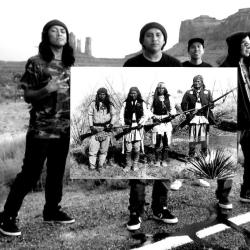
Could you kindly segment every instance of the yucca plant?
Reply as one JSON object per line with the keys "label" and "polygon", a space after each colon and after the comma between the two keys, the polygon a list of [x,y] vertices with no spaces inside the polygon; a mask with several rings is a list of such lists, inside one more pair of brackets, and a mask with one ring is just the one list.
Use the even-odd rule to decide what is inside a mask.
{"label": "yucca plant", "polygon": [[230,159],[232,157],[227,155],[226,155],[224,151],[219,149],[212,151],[208,151],[207,157],[203,154],[198,154],[197,157],[193,157],[188,160],[188,161],[192,166],[187,169],[189,171],[195,174],[198,178],[215,179],[221,179],[232,178],[234,175],[236,171],[237,165],[234,161]]}

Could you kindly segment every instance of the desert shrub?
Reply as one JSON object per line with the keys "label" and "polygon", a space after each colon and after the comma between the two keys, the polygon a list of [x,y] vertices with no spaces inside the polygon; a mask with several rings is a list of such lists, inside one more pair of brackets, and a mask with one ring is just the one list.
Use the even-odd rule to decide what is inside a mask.
{"label": "desert shrub", "polygon": [[1,182],[6,185],[10,185],[14,179],[15,175],[19,172],[21,168],[21,164],[25,148],[25,140],[23,139],[18,139],[20,140],[6,141],[2,142],[0,149],[0,170],[2,178],[1,177]]}

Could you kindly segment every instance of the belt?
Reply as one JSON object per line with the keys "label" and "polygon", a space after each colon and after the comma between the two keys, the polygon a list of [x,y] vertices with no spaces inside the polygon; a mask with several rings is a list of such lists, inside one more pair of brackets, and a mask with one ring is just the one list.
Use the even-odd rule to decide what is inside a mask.
{"label": "belt", "polygon": [[98,126],[96,127],[100,126],[98,127],[104,127],[112,121],[110,120],[104,123],[93,123],[93,126]]}

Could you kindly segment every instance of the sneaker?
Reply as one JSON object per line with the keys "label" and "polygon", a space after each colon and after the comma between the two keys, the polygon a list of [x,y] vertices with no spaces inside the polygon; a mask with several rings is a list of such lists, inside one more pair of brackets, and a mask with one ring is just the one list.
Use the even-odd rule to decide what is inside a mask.
{"label": "sneaker", "polygon": [[210,187],[210,186],[209,182],[208,182],[203,179],[198,179],[194,182],[196,186],[197,185],[203,187]]}
{"label": "sneaker", "polygon": [[43,217],[45,222],[55,222],[65,224],[70,224],[75,222],[75,219],[72,218],[64,212],[60,210],[57,210],[56,212],[49,214],[50,213],[46,214],[44,213]]}
{"label": "sneaker", "polygon": [[241,191],[240,196],[240,201],[246,203],[250,203],[250,191],[249,190],[245,192]]}
{"label": "sneaker", "polygon": [[218,205],[220,208],[227,209],[232,209],[233,207],[232,203],[230,202],[228,198],[222,198],[224,199],[220,199],[218,203]]}
{"label": "sneaker", "polygon": [[130,219],[127,224],[127,229],[131,231],[137,230],[140,229],[141,223],[141,217],[136,214],[138,213],[133,212],[135,213],[131,213],[130,218]]}
{"label": "sneaker", "polygon": [[178,218],[172,214],[171,213],[166,207],[163,207],[162,212],[153,215],[154,219],[162,221],[169,224],[176,224],[178,222]]}
{"label": "sneaker", "polygon": [[182,185],[182,182],[178,180],[175,180],[175,181],[171,183],[170,188],[171,190],[175,191],[179,190]]}
{"label": "sneaker", "polygon": [[3,212],[1,213],[0,214],[0,231],[3,235],[10,236],[20,236],[21,234],[21,232],[18,228],[16,224],[16,218],[12,217],[10,217],[4,216]]}

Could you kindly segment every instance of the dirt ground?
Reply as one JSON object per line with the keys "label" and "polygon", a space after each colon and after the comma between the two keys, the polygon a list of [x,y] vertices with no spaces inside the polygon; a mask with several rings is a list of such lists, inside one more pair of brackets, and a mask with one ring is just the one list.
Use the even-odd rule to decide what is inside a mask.
{"label": "dirt ground", "polygon": [[[139,166],[139,171],[130,171],[126,173],[123,171],[124,159],[124,155],[121,154],[121,141],[115,141],[113,149],[111,147],[107,158],[108,158],[107,164],[105,166],[101,171],[90,171],[88,167],[88,142],[85,142],[80,146],[76,148],[71,147],[71,179],[98,178],[118,178],[116,179],[125,178],[174,178],[179,176],[183,170],[184,170],[188,167],[185,158],[188,154],[188,134],[185,130],[173,135],[173,138],[169,153],[168,167],[155,167],[154,160],[154,150],[151,144],[150,133],[148,133],[144,140],[145,148],[145,155],[141,154]],[[231,156],[231,160],[236,162],[237,156],[237,134],[235,133],[223,131],[215,127],[211,127],[210,132],[209,144],[211,150],[219,149],[224,151],[226,154]],[[199,150],[199,144],[196,150]]]}
{"label": "dirt ground", "polygon": [[[96,249],[125,250],[132,249],[140,246],[140,240],[134,239],[132,234],[127,231],[126,224],[129,218],[128,204],[129,198],[129,189],[117,190],[107,190],[100,187],[93,190],[81,189],[77,187],[69,187],[65,190],[62,204],[63,208],[77,220],[74,224],[64,225],[43,223],[42,215],[42,211],[44,203],[44,192],[30,193],[25,199],[22,208],[19,213],[19,226],[22,231],[22,236],[13,238],[0,236],[0,249],[84,249],[88,250]],[[158,233],[173,233],[182,232],[183,228],[189,225],[207,220],[211,211],[217,202],[214,192],[216,188],[216,181],[210,180],[211,188],[205,188],[194,186],[191,182],[187,180],[179,191],[171,191],[169,194],[169,208],[178,218],[179,222],[174,225],[169,225],[156,221],[152,219],[152,211],[150,207],[151,199],[152,186],[148,185],[146,189],[146,200],[148,204],[145,208],[141,229],[136,232],[138,234],[145,234],[149,237]],[[249,249],[242,234],[232,229],[229,229],[222,232],[214,234],[201,240],[189,245],[178,247],[178,250],[191,249],[211,249],[244,250]],[[232,217],[249,212],[249,205],[239,203],[239,193],[240,185],[234,181],[233,189],[230,195],[234,208],[230,215]],[[249,231],[250,228],[250,222],[240,225]],[[0,203],[0,210],[2,209],[3,203]]]}

